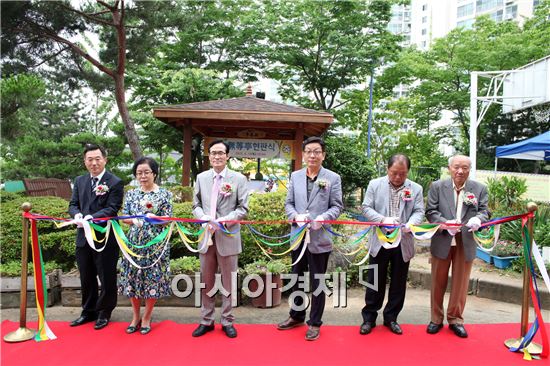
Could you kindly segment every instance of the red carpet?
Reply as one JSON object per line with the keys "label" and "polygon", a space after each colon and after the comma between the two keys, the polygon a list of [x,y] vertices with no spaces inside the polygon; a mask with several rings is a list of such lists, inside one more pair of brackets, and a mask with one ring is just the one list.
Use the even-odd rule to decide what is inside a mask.
{"label": "red carpet", "polygon": [[[216,324],[216,330],[200,338],[190,337],[196,324],[180,324],[170,321],[154,323],[152,332],[144,337],[138,333],[130,335],[125,334],[126,323],[112,323],[102,331],[95,331],[92,323],[74,328],[69,327],[68,323],[52,321],[50,326],[59,339],[43,342],[1,343],[1,362],[2,366],[23,365],[164,365],[342,365],[450,365],[527,365],[520,354],[510,353],[503,344],[504,339],[518,336],[519,324],[466,325],[470,336],[466,339],[459,339],[446,328],[436,335],[428,335],[425,331],[425,325],[403,325],[404,335],[400,336],[394,335],[385,327],[378,325],[369,336],[359,336],[359,326],[323,326],[319,341],[309,342],[304,340],[306,326],[286,331],[279,331],[272,325],[237,324],[238,338],[228,339]],[[18,328],[17,322],[5,321],[1,323],[1,336]],[[548,360],[534,361],[530,365],[549,365]],[[33,322],[28,325],[34,328],[37,323]]]}

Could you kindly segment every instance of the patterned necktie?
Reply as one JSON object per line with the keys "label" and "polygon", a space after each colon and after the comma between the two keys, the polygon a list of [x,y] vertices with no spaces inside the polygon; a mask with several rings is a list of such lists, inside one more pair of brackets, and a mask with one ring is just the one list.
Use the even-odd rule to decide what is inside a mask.
{"label": "patterned necktie", "polygon": [[211,196],[210,209],[210,216],[214,219],[216,218],[217,202],[218,197],[219,193],[221,179],[221,175],[217,174],[214,177],[214,182],[212,188]]}
{"label": "patterned necktie", "polygon": [[96,188],[98,183],[98,181],[99,179],[97,177],[93,177],[91,181],[91,188],[93,193]]}

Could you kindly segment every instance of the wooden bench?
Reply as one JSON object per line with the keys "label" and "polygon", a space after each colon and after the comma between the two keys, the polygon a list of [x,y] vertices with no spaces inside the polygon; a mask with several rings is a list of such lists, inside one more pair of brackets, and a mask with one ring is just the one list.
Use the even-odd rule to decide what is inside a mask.
{"label": "wooden bench", "polygon": [[72,194],[72,189],[69,181],[61,179],[53,178],[39,178],[35,179],[23,179],[27,196],[54,196],[63,198],[70,201]]}

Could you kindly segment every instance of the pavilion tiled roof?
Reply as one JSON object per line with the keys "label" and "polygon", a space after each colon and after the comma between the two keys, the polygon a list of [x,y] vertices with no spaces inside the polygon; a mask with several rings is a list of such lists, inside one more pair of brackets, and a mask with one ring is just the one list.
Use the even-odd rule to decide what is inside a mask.
{"label": "pavilion tiled roof", "polygon": [[186,110],[199,110],[204,111],[208,110],[213,111],[240,111],[263,112],[295,113],[300,114],[329,114],[325,112],[274,102],[252,96],[246,96],[235,98],[191,103],[174,105],[158,106],[155,108]]}

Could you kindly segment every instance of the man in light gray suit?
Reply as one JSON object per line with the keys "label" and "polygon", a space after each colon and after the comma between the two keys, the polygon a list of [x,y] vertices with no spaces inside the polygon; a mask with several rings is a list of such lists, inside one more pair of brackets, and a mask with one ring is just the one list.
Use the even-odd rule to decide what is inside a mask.
{"label": "man in light gray suit", "polygon": [[[377,266],[369,270],[367,275],[368,283],[373,283],[376,275],[378,279],[378,289],[367,287],[365,297],[365,305],[362,311],[363,322],[360,328],[360,334],[369,334],[376,325],[377,312],[381,309],[384,299],[388,274],[388,265],[391,280],[388,295],[388,301],[383,311],[384,323],[394,334],[402,334],[402,330],[396,319],[404,306],[408,272],[410,261],[415,254],[414,239],[411,233],[410,226],[420,224],[424,218],[423,190],[421,186],[407,178],[410,167],[410,160],[405,154],[396,154],[389,159],[387,167],[387,175],[371,181],[368,186],[365,199],[362,206],[364,216],[371,222],[379,222],[394,225],[402,224],[400,241],[393,242],[392,248],[385,249],[376,234],[375,227],[371,229],[369,238],[370,248],[369,265]],[[390,226],[381,230],[400,229],[396,226]]]}
{"label": "man in light gray suit", "polygon": [[[200,324],[193,332],[193,337],[199,337],[214,329],[215,297],[206,295],[214,286],[216,273],[219,266],[223,288],[228,292],[228,296],[223,296],[221,312],[222,329],[228,337],[233,338],[237,336],[237,331],[233,325],[234,317],[232,313],[231,294],[238,289],[233,288],[231,279],[232,275],[236,276],[238,267],[238,254],[242,252],[240,229],[240,224],[222,223],[226,221],[242,220],[247,214],[249,193],[247,187],[247,180],[242,174],[232,171],[226,167],[229,156],[229,146],[221,140],[216,140],[209,145],[209,159],[212,169],[198,175],[194,190],[193,203],[193,217],[210,222],[206,225],[209,245],[199,256],[201,267],[201,278],[206,287],[201,290],[201,319]],[[222,224],[234,234],[228,235],[219,229]]]}
{"label": "man in light gray suit", "polygon": [[429,334],[436,334],[443,326],[444,315],[443,304],[444,296],[447,286],[449,269],[452,264],[451,291],[447,311],[447,319],[450,329],[459,337],[466,338],[468,335],[463,325],[464,320],[462,315],[465,307],[472,263],[476,255],[476,245],[472,232],[477,231],[482,223],[488,221],[490,217],[490,213],[488,209],[488,193],[485,185],[468,179],[471,166],[470,158],[462,155],[457,155],[449,158],[449,170],[451,178],[434,182],[429,189],[426,215],[429,222],[436,223],[463,224],[463,226],[445,226],[434,235],[431,240],[431,275],[432,279],[431,292],[431,321],[426,329]]}
{"label": "man in light gray suit", "polygon": [[[324,276],[327,268],[329,256],[332,250],[332,238],[328,231],[322,229],[322,221],[336,220],[343,210],[341,180],[339,175],[322,167],[322,163],[325,158],[325,143],[320,137],[310,137],[303,142],[303,153],[307,167],[292,173],[285,203],[285,209],[288,219],[294,221],[291,227],[291,233],[293,237],[306,222],[310,222],[310,240],[307,244],[304,239],[300,245],[292,251],[292,259],[293,263],[298,259],[304,245],[307,245],[304,255],[292,268],[292,274],[296,276],[303,276],[305,271],[309,269],[312,292],[319,286],[320,276]],[[315,340],[319,337],[325,303],[325,293],[321,291],[319,295],[312,295],[310,318],[307,322],[309,326],[305,336],[306,340]],[[307,311],[296,309],[302,306],[304,298],[296,296],[290,310],[290,315],[288,319],[278,324],[278,329],[283,330],[291,329],[304,323]],[[300,290],[298,281],[293,287],[292,292]]]}

